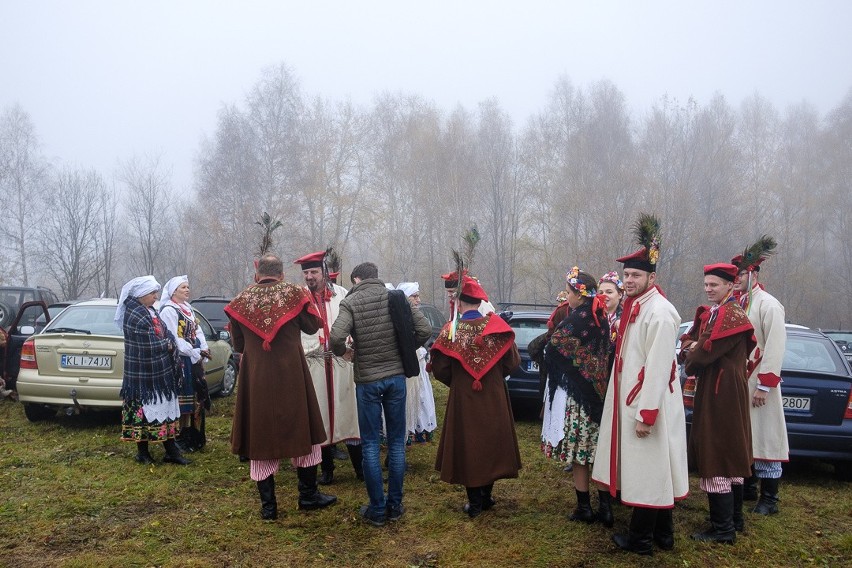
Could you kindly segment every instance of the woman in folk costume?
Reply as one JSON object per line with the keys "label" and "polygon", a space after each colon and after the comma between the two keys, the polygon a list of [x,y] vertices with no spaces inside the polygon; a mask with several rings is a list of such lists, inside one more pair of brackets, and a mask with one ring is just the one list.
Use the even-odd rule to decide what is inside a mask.
{"label": "woman in folk costume", "polygon": [[478,310],[479,304],[487,299],[485,292],[473,278],[465,278],[457,299],[461,318],[455,326],[454,335],[450,338],[451,321],[445,325],[431,350],[431,364],[434,377],[450,387],[444,424],[436,459],[436,468],[444,482],[462,484],[466,488],[468,501],[463,510],[472,518],[493,507],[492,489],[496,479],[517,478],[521,463],[510,400],[504,378],[519,365],[520,357],[514,341],[514,332],[504,320],[494,313],[482,317]]}
{"label": "woman in folk costume", "polygon": [[203,362],[210,359],[210,352],[203,332],[188,301],[190,296],[190,291],[187,275],[172,277],[164,286],[160,300],[160,315],[163,322],[175,338],[181,363],[182,381],[178,399],[181,411],[178,443],[182,450],[191,452],[203,448],[206,442],[204,430],[204,418],[205,404],[209,410],[209,397],[207,393],[197,392],[193,375],[198,376],[199,382],[204,381]]}
{"label": "woman in folk costume", "polygon": [[600,278],[598,282],[598,294],[604,298],[612,343],[614,348],[617,337],[617,333],[622,312],[622,301],[624,297],[624,286],[616,271],[610,271]]}
{"label": "woman in folk costume", "polygon": [[[409,442],[427,442],[432,440],[433,432],[437,426],[434,397],[430,379],[426,367],[428,352],[424,347],[419,347],[417,351],[420,372],[418,376],[407,379],[406,421],[409,434]],[[413,309],[418,308],[420,304],[419,282],[403,282],[396,287],[405,293]]]}
{"label": "woman in folk costume", "polygon": [[124,331],[124,373],[120,395],[123,400],[121,440],[135,442],[137,446],[136,462],[147,464],[154,463],[149,451],[149,442],[162,442],[166,451],[164,462],[185,465],[191,462],[182,456],[175,442],[180,411],[178,401],[179,366],[175,339],[164,325],[157,311],[153,306],[157,299],[160,285],[152,275],[132,279],[123,286],[114,319],[115,326]]}
{"label": "woman in folk costume", "polygon": [[548,382],[545,392],[542,434],[542,449],[547,457],[573,465],[573,474],[578,504],[569,520],[591,523],[599,519],[605,526],[612,527],[613,521],[608,491],[599,491],[599,509],[596,516],[590,505],[589,482],[590,465],[594,463],[601,417],[607,386],[611,341],[605,301],[597,292],[596,281],[592,276],[574,267],[567,275],[566,287],[570,312],[556,327],[545,349],[545,359],[548,369]]}

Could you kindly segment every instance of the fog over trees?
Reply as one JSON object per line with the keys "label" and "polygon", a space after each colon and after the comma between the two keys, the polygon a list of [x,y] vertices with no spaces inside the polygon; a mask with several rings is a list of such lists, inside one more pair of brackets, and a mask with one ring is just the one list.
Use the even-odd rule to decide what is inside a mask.
{"label": "fog over trees", "polygon": [[[130,156],[112,172],[51,163],[41,154],[37,133],[23,103],[0,110],[0,194],[3,204],[0,232],[0,284],[46,285],[70,299],[116,294],[125,279],[151,272],[162,282],[174,275],[188,274],[194,297],[204,294],[232,296],[250,282],[261,230],[255,224],[264,210],[285,224],[275,235],[275,251],[287,261],[333,245],[343,256],[343,285],[354,265],[364,261],[375,261],[385,282],[419,281],[423,300],[444,305],[441,273],[452,269],[451,249],[462,249],[462,236],[475,224],[481,237],[472,271],[495,302],[554,302],[568,268],[576,264],[595,275],[622,268],[614,259],[635,250],[630,228],[640,211],[658,214],[663,229],[659,282],[686,321],[703,300],[702,264],[728,260],[764,233],[778,239],[778,253],[764,265],[760,280],[786,305],[788,321],[826,328],[852,328],[852,249],[846,245],[852,241],[852,93],[824,116],[807,102],[779,110],[761,93],[735,104],[719,94],[707,101],[661,99],[640,115],[632,115],[619,86],[607,81],[581,86],[564,77],[554,83],[547,105],[523,124],[515,124],[496,98],[473,107],[445,109],[413,93],[382,93],[366,108],[304,92],[291,69],[282,64],[265,70],[243,99],[221,106],[215,128],[198,145],[193,194],[182,194],[172,186],[168,156]],[[298,266],[286,269],[289,280],[300,280]]]}

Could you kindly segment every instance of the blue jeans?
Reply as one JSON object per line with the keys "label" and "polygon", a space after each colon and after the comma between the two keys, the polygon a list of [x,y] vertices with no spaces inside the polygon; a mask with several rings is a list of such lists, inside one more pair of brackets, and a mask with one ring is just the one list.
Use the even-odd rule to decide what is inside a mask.
{"label": "blue jeans", "polygon": [[[370,500],[369,515],[373,518],[385,518],[386,508],[397,508],[402,504],[405,461],[405,448],[406,430],[405,417],[406,395],[406,383],[404,375],[397,375],[380,380],[363,384],[356,384],[356,394],[363,459],[363,470],[367,492]],[[380,437],[382,426],[382,411],[384,411],[388,452],[388,492],[385,498],[380,457]]]}

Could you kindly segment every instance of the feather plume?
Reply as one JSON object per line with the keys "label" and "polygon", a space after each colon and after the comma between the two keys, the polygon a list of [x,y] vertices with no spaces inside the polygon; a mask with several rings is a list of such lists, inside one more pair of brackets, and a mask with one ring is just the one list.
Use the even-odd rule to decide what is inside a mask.
{"label": "feather plume", "polygon": [[772,237],[763,234],[757,242],[746,248],[742,255],[742,259],[739,268],[744,269],[750,266],[758,264],[774,253],[777,243]]}
{"label": "feather plume", "polygon": [[340,254],[331,246],[329,246],[326,251],[325,259],[329,272],[340,272],[342,264],[342,260]]}
{"label": "feather plume", "polygon": [[472,271],[472,269],[476,247],[481,238],[476,225],[475,224],[464,234],[463,239],[465,246],[463,257],[468,271]]}
{"label": "feather plume", "polygon": [[633,231],[636,242],[641,246],[650,249],[654,243],[659,247],[659,241],[660,223],[656,216],[645,213],[641,213],[637,221],[633,227]]}
{"label": "feather plume", "polygon": [[273,245],[272,234],[274,231],[283,225],[281,221],[275,220],[265,211],[261,216],[260,221],[256,221],[255,224],[262,226],[263,232],[261,242],[258,252],[259,257],[262,257],[270,251]]}

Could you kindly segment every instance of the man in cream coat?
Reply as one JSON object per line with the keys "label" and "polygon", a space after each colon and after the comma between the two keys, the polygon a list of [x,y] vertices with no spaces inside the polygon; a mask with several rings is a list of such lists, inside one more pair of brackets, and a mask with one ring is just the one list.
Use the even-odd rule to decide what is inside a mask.
{"label": "man in cream coat", "polygon": [[760,498],[753,512],[764,515],[776,514],[778,510],[778,488],[782,470],[782,463],[789,461],[789,448],[780,387],[781,379],[780,374],[786,346],[785,313],[784,306],[759,283],[760,264],[775,250],[775,240],[764,236],[741,255],[734,257],[731,262],[738,267],[739,273],[734,289],[739,295],[740,304],[746,312],[753,326],[757,345],[750,356],[748,367],[750,402],[750,414],[755,477],[760,480]]}
{"label": "man in cream coat", "polygon": [[621,549],[644,555],[652,555],[654,542],[665,551],[674,547],[673,509],[675,501],[688,496],[687,448],[682,393],[676,374],[674,345],[681,319],[673,305],[664,297],[656,284],[656,262],[659,256],[658,221],[649,215],[643,215],[639,220],[647,229],[640,239],[643,249],[617,260],[624,264],[625,303],[618,332],[615,361],[605,401],[592,479],[607,488],[614,497],[619,490],[622,503],[633,507],[628,535],[614,534],[612,539]]}
{"label": "man in cream coat", "polygon": [[315,306],[323,319],[323,326],[317,333],[310,335],[302,333],[302,345],[308,364],[327,435],[327,439],[322,448],[321,476],[318,483],[325,485],[332,484],[334,468],[333,445],[344,440],[358,480],[363,479],[362,457],[352,363],[332,354],[328,343],[330,330],[339,313],[340,303],[347,293],[346,289],[336,284],[331,283],[325,263],[325,250],[298,258],[293,264],[300,264],[305,282]]}

